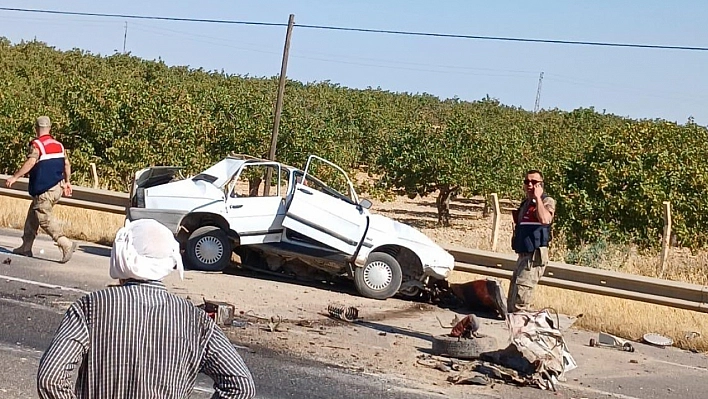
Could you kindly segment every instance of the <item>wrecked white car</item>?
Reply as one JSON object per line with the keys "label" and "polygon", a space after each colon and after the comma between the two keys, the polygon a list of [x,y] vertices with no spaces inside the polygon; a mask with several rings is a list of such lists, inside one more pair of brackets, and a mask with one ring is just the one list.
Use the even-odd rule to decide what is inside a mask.
{"label": "wrecked white car", "polygon": [[369,212],[371,201],[359,199],[347,174],[338,166],[320,157],[310,156],[304,171],[284,164],[243,155],[229,156],[194,177],[182,178],[178,167],[157,167],[142,169],[136,173],[131,189],[131,204],[127,211],[128,220],[148,218],[156,219],[171,229],[182,246],[186,265],[194,269],[213,271],[222,270],[229,264],[232,252],[268,271],[277,272],[293,260],[331,276],[340,276],[353,279],[358,292],[367,298],[384,299],[398,294],[407,297],[417,296],[434,281],[447,279],[454,266],[454,258],[420,231],[386,217]]}

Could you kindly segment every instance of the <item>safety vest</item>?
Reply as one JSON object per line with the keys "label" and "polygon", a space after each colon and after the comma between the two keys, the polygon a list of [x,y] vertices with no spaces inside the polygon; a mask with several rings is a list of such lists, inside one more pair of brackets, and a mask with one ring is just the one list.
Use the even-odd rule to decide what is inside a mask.
{"label": "safety vest", "polygon": [[[517,253],[532,253],[537,249],[541,247],[547,247],[551,239],[551,234],[550,225],[545,225],[540,222],[536,214],[536,209],[537,205],[533,202],[528,205],[524,214],[520,213],[527,201],[526,199],[519,207],[519,220],[516,220],[516,225],[512,242],[512,249]],[[541,198],[547,197],[544,193]]]}
{"label": "safety vest", "polygon": [[44,135],[32,141],[31,145],[38,150],[40,155],[36,163],[29,173],[29,180],[28,191],[31,196],[37,196],[45,192],[57,184],[64,179],[65,154],[63,145],[49,135]]}

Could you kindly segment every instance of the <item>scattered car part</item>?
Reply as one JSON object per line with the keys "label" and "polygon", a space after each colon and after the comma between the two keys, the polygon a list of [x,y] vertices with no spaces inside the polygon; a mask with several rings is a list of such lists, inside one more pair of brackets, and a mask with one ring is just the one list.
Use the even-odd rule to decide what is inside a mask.
{"label": "scattered car part", "polygon": [[509,313],[507,317],[507,325],[510,335],[510,345],[503,350],[489,355],[490,359],[495,359],[495,363],[509,367],[519,372],[521,376],[540,388],[554,390],[558,381],[564,381],[566,372],[577,368],[577,364],[568,349],[559,327],[557,311],[555,321],[547,308],[537,312],[518,311],[513,313]]}
{"label": "scattered car part", "polygon": [[480,324],[479,319],[473,314],[471,314],[466,316],[454,326],[450,334],[453,337],[470,339],[478,337],[477,331],[479,330]]}
{"label": "scattered car part", "polygon": [[280,324],[282,324],[283,320],[281,316],[272,316],[269,321],[268,324],[268,330],[271,332],[284,332],[288,330],[286,329],[282,329],[280,328]]}
{"label": "scattered car part", "polygon": [[460,320],[457,314],[456,313],[452,321],[451,325],[447,326],[444,325],[437,315],[435,316],[438,321],[441,328],[453,328],[456,324],[460,322]]}
{"label": "scattered car part", "polygon": [[474,373],[471,375],[460,375],[448,376],[447,381],[457,385],[467,384],[468,385],[480,385],[485,386],[491,384],[491,379],[487,375],[479,373]]}
{"label": "scattered car part", "polygon": [[671,338],[667,337],[654,333],[648,333],[643,335],[643,341],[652,345],[660,347],[664,347],[673,345],[673,341]]}
{"label": "scattered car part", "polygon": [[432,336],[432,353],[436,355],[452,357],[462,359],[476,359],[480,357],[482,353],[493,351],[498,349],[498,344],[496,338],[489,336],[482,335],[469,339],[458,337],[453,337],[449,335]]}
{"label": "scattered car part", "polygon": [[331,317],[345,321],[349,322],[353,322],[359,318],[358,313],[358,309],[355,307],[346,307],[342,305],[334,305],[332,304],[328,306],[328,312]]}
{"label": "scattered car part", "polygon": [[502,291],[499,281],[491,278],[475,280],[459,284],[449,284],[449,288],[452,292],[454,296],[461,300],[465,307],[471,310],[478,310],[483,311],[496,312],[501,318],[505,319],[507,314],[507,306],[505,296]]}
{"label": "scattered car part", "polygon": [[594,347],[610,347],[618,349],[629,352],[634,352],[635,349],[631,343],[618,337],[606,333],[600,332],[597,340],[593,339],[595,338],[590,339],[589,346]]}
{"label": "scattered car part", "polygon": [[234,320],[235,307],[229,303],[218,301],[207,300],[203,298],[204,304],[199,306],[201,308],[220,326],[228,326],[233,324]]}

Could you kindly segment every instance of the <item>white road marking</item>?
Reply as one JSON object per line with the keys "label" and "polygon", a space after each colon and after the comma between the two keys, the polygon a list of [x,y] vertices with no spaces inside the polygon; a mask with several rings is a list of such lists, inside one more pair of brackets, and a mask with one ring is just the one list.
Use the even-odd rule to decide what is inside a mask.
{"label": "white road marking", "polygon": [[33,349],[21,346],[13,346],[0,343],[0,351],[4,351],[22,354],[31,356],[35,358],[41,356],[44,352]]}
{"label": "white road marking", "polygon": [[653,359],[653,361],[678,367],[681,367],[690,369],[704,372],[708,372],[708,368],[704,367],[687,365],[666,361],[655,359]]}
{"label": "white road marking", "polygon": [[30,302],[21,301],[8,298],[0,298],[0,302],[10,303],[11,304],[41,310],[48,311],[59,314],[64,314],[64,312],[58,309],[43,305]]}
{"label": "white road marking", "polygon": [[84,294],[88,294],[89,292],[77,288],[67,287],[59,285],[49,284],[42,282],[31,280],[2,275],[0,275],[0,279],[4,279],[8,281],[12,281],[19,282],[27,284],[39,286],[43,288],[58,289],[68,291],[76,292]]}
{"label": "white road marking", "polygon": [[560,383],[560,382],[556,385],[570,389],[598,394],[606,396],[613,398],[624,399],[642,399],[632,396],[630,396],[617,393],[610,392],[594,389],[587,387],[577,385],[573,385],[565,383]]}

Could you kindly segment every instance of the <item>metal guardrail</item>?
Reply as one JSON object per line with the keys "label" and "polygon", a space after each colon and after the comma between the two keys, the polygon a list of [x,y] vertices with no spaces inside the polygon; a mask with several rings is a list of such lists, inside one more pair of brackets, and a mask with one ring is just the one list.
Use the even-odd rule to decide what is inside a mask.
{"label": "metal guardrail", "polygon": [[[62,197],[58,204],[119,214],[125,214],[126,207],[129,203],[129,195],[125,193],[107,190],[96,189],[78,186],[73,186],[73,193],[72,197]],[[28,199],[32,199],[27,192],[28,182],[27,178],[21,178],[13,184],[12,188],[7,188],[5,182],[11,175],[0,175],[0,194],[17,198]]]}
{"label": "metal guardrail", "polygon": [[[627,299],[671,307],[708,313],[708,286],[666,280],[586,267],[571,265],[558,262],[549,262],[540,284],[569,290]],[[444,248],[453,255],[456,261],[455,270],[502,278],[510,279],[516,264],[516,255],[456,247]]]}
{"label": "metal guardrail", "polygon": [[[704,286],[634,275],[555,262],[550,262],[539,284],[570,290],[632,300],[701,312],[708,313],[708,286]],[[456,259],[455,270],[500,278],[510,279],[516,264],[516,255],[457,247],[445,247]],[[64,205],[120,214],[124,214],[130,198],[126,193],[77,186],[73,188],[73,196],[69,198],[64,197],[58,202]],[[19,179],[11,189],[5,188],[5,181],[9,176],[0,174],[0,195],[29,199],[27,192],[27,179]]]}

